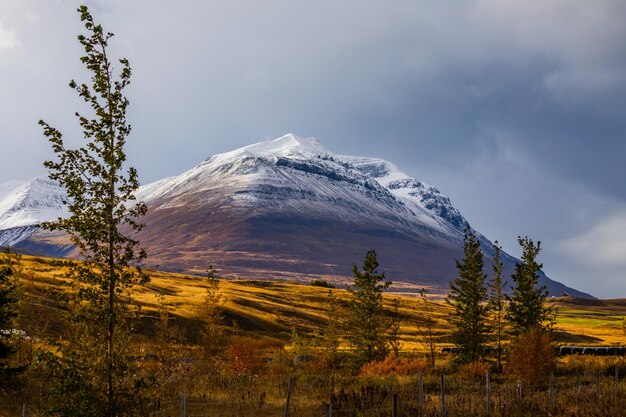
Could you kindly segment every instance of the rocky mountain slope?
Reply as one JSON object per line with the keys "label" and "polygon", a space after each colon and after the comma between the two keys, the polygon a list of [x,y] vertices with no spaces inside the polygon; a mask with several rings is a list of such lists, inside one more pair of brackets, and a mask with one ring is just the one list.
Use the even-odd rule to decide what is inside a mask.
{"label": "rocky mountain slope", "polygon": [[[290,134],[272,141],[263,142],[211,157],[187,172],[143,186],[138,193],[138,199],[147,202],[149,210],[145,220],[147,227],[137,236],[149,255],[148,266],[174,271],[202,273],[210,263],[225,275],[252,278],[279,278],[301,280],[321,278],[346,282],[351,275],[352,263],[360,264],[367,250],[376,249],[381,267],[392,281],[403,283],[395,287],[415,289],[425,285],[444,292],[456,272],[454,260],[462,256],[463,230],[468,223],[450,201],[435,188],[408,176],[391,163],[380,159],[335,155],[313,138],[306,139]],[[42,220],[50,220],[63,214],[58,191],[50,191],[52,198],[43,198],[46,203],[32,201],[32,207],[8,204],[1,198],[0,209],[0,219],[14,219],[1,224],[0,239],[30,253],[73,256],[72,248],[62,235],[38,232],[33,226]],[[553,294],[586,295],[542,276],[541,280]],[[492,253],[490,241],[480,236],[488,259]],[[515,259],[505,254],[507,273],[512,272]],[[30,223],[17,221],[19,217],[32,219]],[[40,207],[41,220],[34,216]]]}

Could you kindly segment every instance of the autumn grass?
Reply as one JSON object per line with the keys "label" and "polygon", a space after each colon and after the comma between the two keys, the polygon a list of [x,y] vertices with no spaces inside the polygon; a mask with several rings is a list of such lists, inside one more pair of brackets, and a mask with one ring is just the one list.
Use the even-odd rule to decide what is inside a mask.
{"label": "autumn grass", "polygon": [[[220,287],[225,298],[224,315],[227,324],[237,324],[242,334],[288,341],[294,330],[305,337],[312,337],[321,333],[327,321],[328,288],[285,282],[235,280],[221,280]],[[623,320],[626,315],[626,303],[619,300],[594,300],[587,302],[568,297],[550,300],[557,309],[556,324],[556,338],[562,343],[605,345],[623,344],[626,339],[623,327]],[[167,310],[174,319],[193,327],[205,296],[206,283],[204,277],[159,271],[148,271],[151,277],[150,283],[132,290],[135,303],[141,307],[141,314],[147,324],[156,316],[158,308],[157,296],[162,293]],[[61,308],[61,304],[51,301],[52,294],[63,293],[67,269],[60,260],[38,257],[22,256],[22,281],[27,300],[42,306],[47,306],[48,314],[53,307]],[[424,306],[416,296],[390,292],[385,294],[385,302],[389,307],[394,297],[400,301],[399,315],[402,345],[402,351],[426,353]],[[451,329],[447,318],[451,310],[444,301],[431,301],[437,347],[449,345],[448,335]],[[332,289],[340,307],[345,311],[349,301],[349,295],[345,289]],[[151,331],[147,327],[138,331],[150,337]]]}
{"label": "autumn grass", "polygon": [[[387,369],[423,369],[427,352],[424,304],[415,294],[387,292],[384,301],[389,308],[394,298],[398,299],[402,362],[379,364],[368,373],[344,372],[333,375],[316,360],[293,365],[298,353],[290,343],[295,331],[302,339],[315,344],[328,322],[328,288],[285,282],[236,279],[220,280],[220,288],[225,299],[223,307],[225,326],[237,329],[223,358],[214,363],[202,363],[199,343],[202,326],[199,316],[206,292],[206,279],[199,276],[148,270],[151,276],[149,284],[133,289],[134,304],[139,307],[137,333],[131,351],[131,355],[157,354],[158,362],[143,361],[144,367],[162,367],[166,356],[172,357],[168,388],[157,395],[174,403],[183,389],[190,395],[190,407],[206,410],[213,408],[215,416],[281,415],[287,381],[291,375],[297,376],[292,415],[323,415],[325,402],[334,395],[337,414],[369,416],[388,415],[391,393],[400,394],[402,415],[417,415],[417,376],[395,372],[386,376]],[[509,407],[504,415],[521,416],[529,406],[539,415],[593,415],[592,410],[601,410],[604,396],[611,395],[609,406],[617,409],[625,404],[617,401],[610,381],[615,369],[626,376],[626,359],[578,356],[558,358],[555,384],[561,393],[551,411],[545,397],[547,380],[541,382],[541,392],[524,391],[524,400],[518,400],[516,382],[505,375],[494,376],[494,401],[502,399]],[[33,332],[43,340],[63,336],[63,311],[67,268],[61,260],[23,256],[20,273],[24,297],[23,314]],[[583,300],[565,297],[548,301],[557,308],[555,335],[560,344],[615,345],[624,343],[623,318],[626,314],[626,303],[622,300]],[[450,354],[437,354],[437,367],[424,370],[428,415],[437,413],[439,372],[448,374],[450,415],[487,415],[484,406],[484,366],[457,372]],[[436,347],[450,346],[449,306],[438,297],[432,297],[431,307]],[[230,350],[238,346],[247,358],[262,351],[256,359],[263,368],[262,372],[240,373],[233,371]],[[162,352],[155,343],[156,327],[164,309],[169,314],[171,326],[178,332]],[[19,412],[22,403],[9,395],[0,395],[0,409],[10,410],[8,416]],[[339,316],[345,316],[350,298],[345,289],[332,289],[339,306]],[[349,352],[345,333],[339,347],[343,353]],[[568,403],[565,399],[575,394],[579,403]],[[602,396],[598,396],[595,390],[600,376]],[[36,390],[29,399],[37,404]]]}

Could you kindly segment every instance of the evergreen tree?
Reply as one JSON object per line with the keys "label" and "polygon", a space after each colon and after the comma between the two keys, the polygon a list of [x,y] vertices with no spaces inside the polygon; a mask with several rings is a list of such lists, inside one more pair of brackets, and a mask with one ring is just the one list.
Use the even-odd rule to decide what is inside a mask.
{"label": "evergreen tree", "polygon": [[389,354],[388,323],[383,304],[383,290],[389,288],[391,281],[385,281],[385,274],[376,272],[379,265],[375,251],[371,250],[366,253],[362,272],[353,264],[354,288],[347,288],[352,297],[350,304],[350,316],[348,322],[348,338],[357,355],[360,364],[383,359]]}
{"label": "evergreen tree", "polygon": [[538,286],[538,273],[543,266],[536,260],[541,248],[541,242],[534,243],[529,237],[518,237],[518,242],[522,249],[522,262],[518,262],[515,267],[515,273],[511,276],[514,285],[512,294],[506,314],[507,319],[511,325],[514,334],[519,334],[533,329],[548,330],[552,317],[552,308],[544,306],[548,293],[545,286]]}
{"label": "evergreen tree", "polygon": [[10,342],[14,322],[18,315],[18,284],[15,275],[15,267],[13,257],[9,248],[7,247],[1,260],[0,269],[0,360],[9,357],[13,351]]}
{"label": "evergreen tree", "polygon": [[493,247],[495,254],[493,260],[493,269],[494,275],[492,280],[489,285],[491,290],[490,299],[490,305],[493,310],[493,327],[495,331],[496,344],[497,366],[498,371],[502,372],[502,342],[504,330],[504,306],[505,296],[504,291],[503,272],[504,266],[501,260],[501,250],[502,250],[497,241],[495,241]]}
{"label": "evergreen tree", "polygon": [[59,347],[63,354],[54,369],[56,378],[50,399],[54,413],[61,416],[72,415],[107,417],[140,414],[139,381],[134,380],[130,362],[126,358],[125,352],[130,336],[130,289],[135,285],[145,283],[148,278],[139,268],[131,267],[132,263],[139,264],[146,256],[131,235],[143,228],[138,219],[147,212],[144,203],[136,203],[134,194],[139,186],[137,172],[133,167],[126,168],[125,142],[132,128],[126,121],[126,113],[129,102],[122,92],[130,84],[131,70],[127,59],[119,59],[120,68],[119,79],[114,79],[113,65],[107,53],[108,43],[113,34],[104,32],[102,27],[95,22],[84,4],[77,10],[88,34],[77,36],[86,54],[80,60],[91,73],[91,86],[72,81],[68,84],[91,108],[93,119],[76,113],[87,143],[80,149],[67,149],[60,131],[43,121],[39,122],[58,159],[45,162],[50,178],[65,188],[68,197],[66,203],[70,213],[69,218],[44,224],[44,228],[66,232],[80,252],[81,262],[70,262],[69,273],[74,290],[69,308],[69,342]]}
{"label": "evergreen tree", "polygon": [[487,299],[487,289],[485,285],[486,276],[483,272],[483,254],[480,248],[480,244],[474,232],[468,226],[465,230],[464,243],[464,257],[462,261],[455,261],[459,274],[450,284],[450,291],[446,299],[452,306],[451,323],[454,328],[452,339],[462,349],[459,358],[461,362],[475,362],[483,357],[490,330],[488,324],[488,307],[485,303]]}

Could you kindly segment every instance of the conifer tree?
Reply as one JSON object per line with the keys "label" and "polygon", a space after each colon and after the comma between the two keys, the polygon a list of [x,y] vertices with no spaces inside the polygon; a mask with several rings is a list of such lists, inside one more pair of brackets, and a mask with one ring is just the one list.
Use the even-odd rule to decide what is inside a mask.
{"label": "conifer tree", "polygon": [[391,281],[385,281],[385,274],[376,272],[379,266],[374,249],[366,253],[362,272],[353,264],[354,288],[347,288],[352,297],[350,304],[350,316],[348,322],[349,341],[356,353],[360,364],[383,359],[389,354],[388,323],[383,304],[383,290],[389,288]]}
{"label": "conifer tree", "polygon": [[504,304],[505,298],[503,276],[503,272],[504,266],[501,260],[501,246],[495,240],[493,247],[495,253],[493,260],[493,271],[494,275],[489,285],[491,291],[489,303],[493,311],[493,327],[495,331],[496,346],[497,368],[499,372],[502,371],[502,342],[504,330]]}
{"label": "conifer tree", "polygon": [[13,328],[13,324],[18,315],[18,303],[19,299],[18,292],[18,284],[15,275],[15,267],[12,253],[8,247],[7,247],[1,260],[0,269],[0,359],[6,358],[10,356],[13,350],[10,344],[11,332]]}
{"label": "conifer tree", "polygon": [[544,305],[548,293],[545,286],[538,286],[539,272],[544,265],[537,262],[537,257],[541,249],[541,242],[534,243],[529,237],[518,237],[518,242],[522,249],[522,262],[518,262],[515,267],[515,272],[512,276],[513,286],[509,304],[506,314],[507,319],[511,325],[514,334],[519,334],[533,329],[546,330],[550,328],[552,309]]}
{"label": "conifer tree", "polygon": [[132,266],[140,263],[146,255],[131,235],[142,228],[139,218],[146,213],[146,205],[134,202],[135,192],[139,186],[137,171],[131,167],[126,168],[125,142],[132,129],[125,118],[129,100],[122,94],[130,82],[131,70],[127,59],[119,59],[120,69],[118,78],[114,77],[113,63],[108,55],[108,44],[113,34],[105,32],[95,21],[85,5],[77,8],[87,33],[77,36],[86,54],[80,60],[91,73],[91,85],[70,81],[69,85],[91,108],[90,116],[76,115],[87,143],[79,149],[68,149],[61,132],[43,121],[39,122],[58,159],[45,162],[50,178],[66,189],[70,217],[43,224],[45,229],[65,232],[80,252],[81,262],[70,262],[69,274],[74,290],[69,309],[69,343],[60,346],[63,355],[55,368],[56,382],[50,398],[54,414],[64,416],[75,415],[101,417],[125,416],[140,412],[139,381],[132,381],[131,363],[126,359],[125,351],[130,335],[130,289],[135,285],[145,283],[148,278],[140,269]]}
{"label": "conifer tree", "polygon": [[453,341],[462,349],[459,358],[461,362],[475,362],[483,357],[489,333],[488,319],[487,290],[485,283],[486,276],[483,272],[484,261],[479,241],[469,225],[465,230],[464,243],[464,256],[462,261],[456,261],[456,265],[459,275],[450,284],[450,291],[446,299],[452,306],[451,322],[454,328],[452,336]]}

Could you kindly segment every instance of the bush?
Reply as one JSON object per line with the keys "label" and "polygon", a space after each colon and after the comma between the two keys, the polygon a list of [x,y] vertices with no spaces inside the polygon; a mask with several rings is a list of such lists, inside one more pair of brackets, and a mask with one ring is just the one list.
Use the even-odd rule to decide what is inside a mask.
{"label": "bush", "polygon": [[487,362],[483,361],[476,361],[461,366],[458,371],[459,377],[463,379],[477,379],[479,380],[484,378],[487,371],[491,368],[491,364]]}
{"label": "bush", "polygon": [[228,348],[229,364],[228,369],[233,372],[239,374],[254,375],[259,373],[265,365],[267,361],[267,356],[270,350],[275,350],[278,346],[275,342],[268,340],[259,340],[248,337],[241,337],[234,340]]}
{"label": "bush", "polygon": [[395,357],[389,356],[382,361],[376,361],[367,363],[361,367],[360,375],[365,376],[387,376],[391,375],[402,376],[417,374],[419,370],[425,371],[428,367],[426,361],[412,358],[402,357]]}
{"label": "bush", "polygon": [[320,279],[312,281],[310,285],[313,286],[328,288],[335,288],[334,286],[325,280],[321,280]]}
{"label": "bush", "polygon": [[526,383],[533,384],[537,384],[545,380],[550,371],[555,368],[556,359],[553,344],[550,335],[535,328],[520,335],[511,344],[507,370],[509,374]]}

